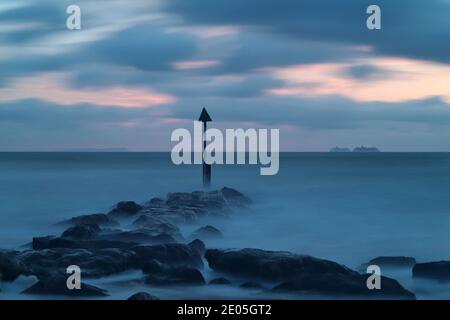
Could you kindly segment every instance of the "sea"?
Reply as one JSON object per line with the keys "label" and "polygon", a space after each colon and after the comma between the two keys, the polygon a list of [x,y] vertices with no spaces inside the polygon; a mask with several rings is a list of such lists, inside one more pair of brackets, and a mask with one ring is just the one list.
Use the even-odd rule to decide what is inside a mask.
{"label": "sea", "polygon": [[[234,212],[229,218],[218,220],[216,226],[224,235],[223,239],[207,243],[208,247],[229,248],[255,248],[290,251],[332,260],[355,269],[376,256],[413,256],[418,262],[450,260],[450,153],[281,153],[278,175],[268,176],[260,175],[260,165],[212,165],[212,188],[232,187],[249,196],[254,201],[248,209]],[[0,153],[0,249],[22,249],[31,241],[32,237],[61,233],[55,223],[77,215],[110,211],[115,203],[124,200],[144,202],[154,197],[162,197],[170,192],[202,190],[202,169],[200,165],[173,165],[170,153],[108,152],[37,152]],[[90,282],[108,289],[112,299],[122,299],[138,291],[144,290],[166,299],[257,298],[259,293],[241,289],[237,286],[215,286],[168,288],[149,288],[133,280],[142,277],[137,271],[99,279]],[[382,274],[396,278],[407,288],[415,292],[419,299],[450,299],[450,285],[435,281],[411,278],[411,270],[382,270]],[[20,277],[15,283],[1,283],[0,299],[38,299],[44,297],[24,295],[19,293],[36,280],[29,277]],[[188,236],[195,226],[186,225],[181,231]],[[215,277],[213,271],[206,268],[205,277]],[[309,298],[296,296],[287,298]]]}

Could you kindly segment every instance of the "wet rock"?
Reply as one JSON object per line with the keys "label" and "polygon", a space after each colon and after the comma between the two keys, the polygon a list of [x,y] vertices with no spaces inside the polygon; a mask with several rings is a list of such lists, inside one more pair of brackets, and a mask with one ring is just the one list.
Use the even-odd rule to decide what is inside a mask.
{"label": "wet rock", "polygon": [[168,266],[156,260],[153,260],[146,262],[142,269],[144,273],[148,274],[145,278],[145,283],[153,285],[204,285],[205,281],[203,276],[200,271],[196,269],[191,267],[181,266]]}
{"label": "wet rock", "polygon": [[160,299],[150,294],[146,292],[139,292],[135,294],[134,294],[127,299],[128,300],[158,300]]}
{"label": "wet rock", "polygon": [[33,238],[32,246],[34,250],[52,249],[56,248],[79,249],[96,249],[115,248],[119,248],[123,249],[130,248],[137,245],[137,242],[128,242],[116,240],[103,239],[83,240],[76,240],[68,238],[51,236],[47,236],[43,237],[37,237]]}
{"label": "wet rock", "polygon": [[416,263],[412,271],[413,277],[417,277],[433,279],[443,281],[450,281],[450,261],[436,261],[438,262]]}
{"label": "wet rock", "polygon": [[205,254],[206,250],[205,244],[200,240],[198,239],[194,239],[196,240],[191,241],[188,245],[192,248],[196,250],[200,256],[203,256]]}
{"label": "wet rock", "polygon": [[336,274],[327,273],[323,274],[316,274],[312,276],[308,274],[298,274],[295,279],[284,282],[271,289],[276,292],[288,292],[338,295],[371,297],[383,299],[387,298],[402,299],[415,299],[415,295],[401,286],[396,280],[382,276],[381,279],[381,289],[368,290],[366,282],[369,275],[362,275],[357,273],[349,274]]}
{"label": "wet rock", "polygon": [[183,241],[184,239],[179,229],[176,225],[172,223],[168,220],[163,218],[149,215],[142,215],[133,222],[133,226],[146,229],[148,233],[150,233],[155,236],[161,234],[165,234],[169,235],[178,241]]}
{"label": "wet rock", "polygon": [[151,229],[143,228],[134,230],[114,232],[106,234],[99,236],[98,240],[125,242],[139,244],[152,244],[175,243],[178,241],[172,237],[172,236],[166,233],[158,233]]}
{"label": "wet rock", "polygon": [[123,201],[118,203],[114,209],[109,212],[110,215],[115,216],[131,216],[137,214],[143,207],[133,201]]}
{"label": "wet rock", "polygon": [[17,257],[18,253],[14,251],[0,250],[0,272],[2,276],[3,281],[14,281],[17,277],[25,272],[25,267]]}
{"label": "wet rock", "polygon": [[156,260],[164,264],[172,266],[186,266],[198,268],[203,267],[202,257],[195,245],[191,243],[187,245],[183,244],[173,244],[151,245],[140,245],[130,249],[136,253],[138,264],[142,265],[151,260]]}
{"label": "wet rock", "polygon": [[119,223],[111,217],[105,214],[101,213],[96,213],[98,214],[83,215],[71,218],[71,219],[63,221],[62,223],[65,224],[79,225],[90,224],[95,224],[102,227],[115,227],[119,226]]}
{"label": "wet rock", "polygon": [[154,198],[153,198],[148,202],[148,206],[151,207],[161,207],[165,206],[165,202],[164,199],[156,197]]}
{"label": "wet rock", "polygon": [[135,253],[131,251],[115,248],[103,249],[90,251],[85,249],[48,249],[37,251],[31,250],[20,253],[19,258],[22,263],[26,266],[27,273],[39,276],[52,274],[54,272],[64,273],[69,265],[78,265],[82,270],[82,277],[100,277],[118,273],[137,267],[135,263]]}
{"label": "wet rock", "polygon": [[190,237],[192,239],[200,239],[204,240],[222,238],[223,235],[222,235],[221,231],[214,227],[210,225],[205,226],[201,227],[194,231]]}
{"label": "wet rock", "polygon": [[258,283],[253,281],[249,281],[241,284],[240,287],[246,289],[263,289],[263,287]]}
{"label": "wet rock", "polygon": [[231,281],[223,277],[219,277],[219,278],[212,279],[209,283],[209,284],[214,285],[231,285],[232,283]]}
{"label": "wet rock", "polygon": [[75,239],[80,240],[86,240],[93,239],[97,237],[101,231],[100,227],[96,224],[80,224],[69,228],[63,232],[61,236],[67,238]]}
{"label": "wet rock", "polygon": [[227,273],[234,275],[269,281],[277,281],[290,280],[300,273],[317,274],[325,273],[342,274],[352,274],[355,272],[344,266],[334,262],[305,255],[294,254],[289,252],[279,251],[267,251],[259,249],[244,249],[240,250],[228,249],[223,250],[215,249],[206,250],[205,256],[210,267],[215,271]]}
{"label": "wet rock", "polygon": [[220,191],[222,192],[221,193],[228,203],[229,204],[233,206],[245,206],[251,203],[251,200],[240,192],[234,189],[226,187],[223,187]]}
{"label": "wet rock", "polygon": [[274,289],[276,291],[315,292],[338,293],[348,295],[358,294],[365,295],[378,295],[386,297],[394,296],[407,299],[414,298],[414,294],[406,290],[395,280],[383,277],[381,290],[374,294],[367,289],[366,282],[368,275],[362,275],[338,263],[309,256],[277,251],[266,251],[258,249],[226,250],[213,249],[206,252],[205,256],[210,267],[215,271],[242,277],[252,280],[279,283]]}
{"label": "wet rock", "polygon": [[360,267],[361,271],[365,273],[365,268],[366,270],[369,265],[376,265],[382,268],[384,267],[391,268],[409,268],[413,267],[416,263],[416,259],[412,257],[396,256],[381,256],[376,258],[375,258],[364,264]]}
{"label": "wet rock", "polygon": [[52,274],[54,275],[40,277],[38,282],[22,292],[22,293],[27,294],[41,294],[57,295],[76,296],[80,297],[99,296],[107,296],[107,291],[103,289],[85,283],[81,283],[81,288],[77,289],[69,290],[66,284],[67,280],[66,276],[58,274]]}

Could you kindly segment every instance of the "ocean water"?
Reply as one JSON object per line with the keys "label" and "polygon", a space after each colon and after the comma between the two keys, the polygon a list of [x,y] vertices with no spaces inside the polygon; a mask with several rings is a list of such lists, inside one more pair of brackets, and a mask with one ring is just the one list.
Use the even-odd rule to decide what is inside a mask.
{"label": "ocean water", "polygon": [[[276,176],[260,176],[258,165],[218,165],[212,167],[212,188],[233,187],[250,196],[254,201],[250,209],[235,213],[231,218],[217,221],[216,225],[225,234],[223,239],[208,243],[208,247],[256,248],[293,251],[333,260],[354,268],[376,256],[385,255],[413,256],[419,261],[450,260],[450,154],[444,153],[282,153],[280,157],[280,170]],[[130,200],[141,202],[176,191],[191,191],[201,189],[201,166],[193,165],[176,166],[171,162],[169,153],[0,153],[0,248],[17,248],[31,241],[32,236],[54,234],[62,231],[53,224],[76,215],[108,211],[117,201]],[[386,271],[416,293],[419,298],[450,298],[450,290],[447,285],[430,281],[412,279],[410,274],[398,271]],[[190,297],[233,297],[249,295],[234,288],[225,289],[208,286],[203,288],[190,288]],[[101,284],[112,292],[112,298],[123,298],[129,293],[135,292],[137,287],[120,285],[123,277],[140,275],[130,274],[99,280]],[[4,284],[9,290],[3,290],[0,298],[25,298],[19,293],[19,288],[28,285],[29,279],[19,279],[18,285]],[[183,289],[156,289],[159,296],[167,298],[183,298]],[[182,229],[187,235],[196,226],[186,226]]]}

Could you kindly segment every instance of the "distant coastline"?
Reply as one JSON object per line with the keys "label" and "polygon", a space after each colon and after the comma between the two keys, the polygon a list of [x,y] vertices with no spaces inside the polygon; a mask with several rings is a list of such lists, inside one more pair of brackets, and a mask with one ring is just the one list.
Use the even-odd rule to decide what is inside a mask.
{"label": "distant coastline", "polygon": [[374,147],[368,147],[362,146],[356,147],[351,150],[350,148],[345,147],[341,147],[343,148],[337,146],[332,148],[331,148],[329,152],[335,152],[339,153],[344,152],[381,152],[378,148]]}

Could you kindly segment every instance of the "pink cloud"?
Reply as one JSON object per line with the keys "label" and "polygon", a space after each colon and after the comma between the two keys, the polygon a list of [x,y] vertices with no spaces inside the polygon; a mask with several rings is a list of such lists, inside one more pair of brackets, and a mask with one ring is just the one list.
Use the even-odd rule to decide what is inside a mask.
{"label": "pink cloud", "polygon": [[166,94],[158,93],[148,89],[118,86],[107,88],[98,88],[94,89],[88,88],[71,88],[67,84],[68,75],[60,73],[47,73],[31,77],[17,79],[10,86],[0,89],[0,101],[10,101],[26,99],[38,99],[57,104],[66,105],[80,104],[84,103],[102,106],[109,106],[127,108],[140,108],[149,107],[157,105],[173,103],[176,97]]}
{"label": "pink cloud", "polygon": [[[268,70],[277,78],[286,82],[285,86],[267,90],[266,93],[272,95],[313,97],[331,95],[340,95],[358,101],[373,101],[396,102],[439,96],[443,98],[446,102],[450,103],[450,66],[423,61],[395,58],[375,58],[371,59],[339,64],[335,63],[302,65]],[[347,68],[361,64],[369,65],[387,71],[385,78],[366,80],[352,78],[346,72]]]}
{"label": "pink cloud", "polygon": [[200,69],[215,66],[219,63],[217,60],[189,60],[187,61],[182,61],[176,62],[172,64],[173,68],[177,70],[181,70]]}

